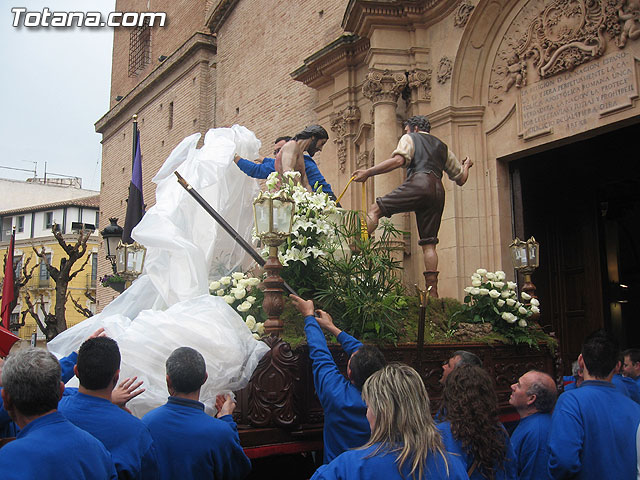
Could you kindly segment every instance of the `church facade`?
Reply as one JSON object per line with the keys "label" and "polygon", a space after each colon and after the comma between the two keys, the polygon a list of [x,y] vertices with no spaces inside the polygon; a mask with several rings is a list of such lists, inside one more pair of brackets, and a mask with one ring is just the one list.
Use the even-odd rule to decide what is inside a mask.
{"label": "church facade", "polygon": [[[434,133],[461,159],[468,155],[476,162],[463,188],[445,179],[446,201],[438,245],[441,296],[461,297],[475,269],[504,270],[514,279],[508,247],[514,237],[535,237],[541,244],[541,266],[533,277],[542,306],[541,323],[557,332],[565,361],[576,357],[585,334],[604,325],[621,339],[640,338],[632,320],[640,312],[633,293],[640,288],[640,252],[638,245],[640,206],[640,178],[636,165],[640,115],[638,84],[640,52],[640,6],[636,0],[378,0],[271,2],[267,0],[149,1],[147,11],[167,11],[168,25],[115,30],[110,110],[95,125],[103,137],[101,229],[111,215],[123,219],[131,165],[131,116],[137,113],[141,135],[144,194],[148,206],[153,205],[153,176],[178,141],[190,134],[237,123],[252,129],[263,142],[262,154],[269,157],[275,137],[294,134],[312,122],[321,124],[331,133],[329,142],[317,159],[320,168],[336,193],[342,192],[353,171],[388,159],[401,135],[403,119],[416,114],[429,115]],[[422,261],[413,214],[392,219],[406,234],[398,246],[407,284],[421,283]],[[402,183],[404,172],[397,170],[367,181],[366,204]],[[361,187],[351,186],[341,202],[346,208],[363,209]],[[126,0],[116,2],[117,11],[135,11],[137,2]],[[100,309],[114,297],[103,290],[97,294]],[[100,254],[103,272],[110,267]]]}

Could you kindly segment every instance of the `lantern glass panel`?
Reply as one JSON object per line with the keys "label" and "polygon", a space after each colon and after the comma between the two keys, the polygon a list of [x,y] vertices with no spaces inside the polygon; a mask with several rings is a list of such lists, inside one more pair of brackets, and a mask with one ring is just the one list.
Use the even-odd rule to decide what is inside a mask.
{"label": "lantern glass panel", "polygon": [[526,244],[522,243],[511,246],[512,259],[514,268],[519,269],[527,266],[527,249]]}
{"label": "lantern glass panel", "polygon": [[527,242],[528,256],[529,261],[528,266],[538,268],[539,264],[538,245],[537,243],[531,243]]}
{"label": "lantern glass panel", "polygon": [[118,245],[121,240],[122,239],[118,236],[109,236],[111,237],[107,237],[106,241],[107,255],[113,257],[116,255],[116,250]]}
{"label": "lantern glass panel", "polygon": [[277,199],[273,199],[273,231],[280,233],[289,234],[291,230],[291,225],[293,209],[293,204],[288,201],[284,201]]}
{"label": "lantern glass panel", "polygon": [[270,231],[269,208],[269,200],[264,200],[266,201],[255,203],[254,206],[255,216],[256,228],[258,235],[263,233],[267,233]]}
{"label": "lantern glass panel", "polygon": [[125,272],[126,270],[126,251],[124,247],[119,247],[121,248],[116,249],[115,253],[116,257],[116,268],[118,273],[121,274]]}

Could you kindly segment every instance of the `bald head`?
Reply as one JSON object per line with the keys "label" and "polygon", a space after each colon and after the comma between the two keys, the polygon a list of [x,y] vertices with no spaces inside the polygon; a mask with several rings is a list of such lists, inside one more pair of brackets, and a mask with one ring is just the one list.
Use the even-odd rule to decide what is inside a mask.
{"label": "bald head", "polygon": [[517,409],[521,417],[523,418],[534,413],[549,413],[552,411],[556,401],[557,393],[556,385],[551,376],[543,372],[533,370],[526,373],[520,377],[517,383],[511,386],[512,394],[508,402]]}

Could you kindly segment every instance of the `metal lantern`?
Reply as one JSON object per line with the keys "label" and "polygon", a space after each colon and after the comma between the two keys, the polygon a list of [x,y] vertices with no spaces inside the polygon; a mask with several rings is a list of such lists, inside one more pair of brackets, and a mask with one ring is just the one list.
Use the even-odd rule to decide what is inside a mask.
{"label": "metal lantern", "polygon": [[118,245],[116,254],[117,258],[116,263],[116,267],[117,273],[127,280],[132,281],[140,275],[142,271],[146,254],[146,248],[137,242],[130,244],[125,244],[121,242]]}
{"label": "metal lantern", "polygon": [[106,257],[111,263],[115,274],[116,272],[116,250],[121,241],[123,230],[124,229],[117,224],[118,218],[113,217],[109,219],[111,223],[101,231],[101,235],[105,241],[105,245],[107,253]]}
{"label": "metal lantern", "polygon": [[295,207],[295,202],[289,195],[281,191],[273,195],[266,192],[261,192],[253,203],[254,207],[255,223],[257,235],[265,244],[271,247],[277,247],[290,235],[291,231]]}
{"label": "metal lantern", "polygon": [[510,246],[513,265],[515,269],[525,274],[531,274],[539,265],[539,243],[532,237],[525,242],[518,239],[517,237]]}

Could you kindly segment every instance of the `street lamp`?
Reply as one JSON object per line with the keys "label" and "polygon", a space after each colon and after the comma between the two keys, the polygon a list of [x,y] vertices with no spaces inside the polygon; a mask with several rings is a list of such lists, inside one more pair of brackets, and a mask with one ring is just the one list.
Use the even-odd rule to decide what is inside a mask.
{"label": "street lamp", "polygon": [[525,242],[516,238],[509,247],[511,252],[512,262],[515,270],[521,272],[524,276],[524,284],[521,290],[535,298],[537,298],[535,294],[536,288],[531,279],[531,275],[539,265],[539,243],[532,237]]}
{"label": "street lamp", "polygon": [[269,246],[269,256],[264,266],[267,276],[263,282],[264,290],[264,296],[263,307],[269,319],[265,322],[265,330],[267,334],[275,333],[277,336],[282,331],[283,323],[280,317],[284,309],[283,288],[284,283],[279,274],[282,266],[278,258],[278,246],[286,240],[291,232],[295,207],[295,202],[289,195],[282,191],[275,194],[261,192],[253,203],[257,235],[263,243]]}
{"label": "street lamp", "polygon": [[116,250],[116,265],[117,273],[123,277],[129,284],[139,276],[142,272],[143,267],[146,254],[146,248],[137,242],[130,244],[124,244],[120,242]]}
{"label": "street lamp", "polygon": [[104,240],[107,252],[106,258],[111,262],[114,274],[117,274],[116,263],[116,251],[122,237],[123,228],[117,224],[118,219],[114,217],[109,219],[110,225],[104,228],[100,233]]}

